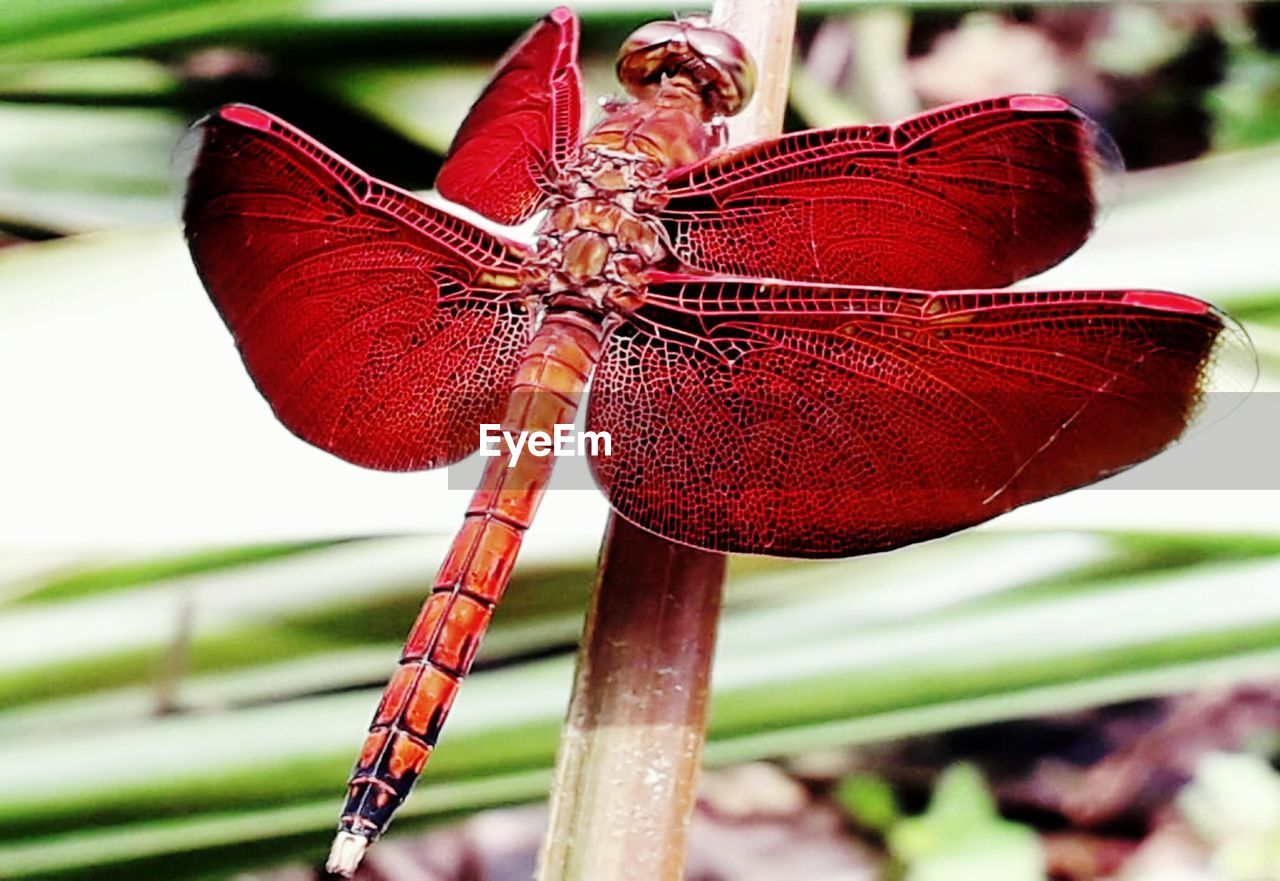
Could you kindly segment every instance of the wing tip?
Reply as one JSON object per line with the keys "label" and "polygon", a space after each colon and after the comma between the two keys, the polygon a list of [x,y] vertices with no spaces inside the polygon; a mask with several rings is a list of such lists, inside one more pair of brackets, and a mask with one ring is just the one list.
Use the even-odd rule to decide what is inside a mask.
{"label": "wing tip", "polygon": [[219,119],[256,130],[266,131],[270,129],[272,124],[272,117],[264,111],[247,104],[233,103],[219,108],[214,115]]}
{"label": "wing tip", "polygon": [[1162,291],[1148,290],[1134,290],[1126,292],[1123,298],[1123,304],[1165,312],[1172,312],[1195,315],[1202,315],[1213,311],[1212,307],[1206,302],[1190,296]]}
{"label": "wing tip", "polygon": [[1046,112],[1058,113],[1075,110],[1074,106],[1064,99],[1058,96],[1043,94],[1022,94],[1010,96],[1008,100],[1010,109],[1039,113]]}

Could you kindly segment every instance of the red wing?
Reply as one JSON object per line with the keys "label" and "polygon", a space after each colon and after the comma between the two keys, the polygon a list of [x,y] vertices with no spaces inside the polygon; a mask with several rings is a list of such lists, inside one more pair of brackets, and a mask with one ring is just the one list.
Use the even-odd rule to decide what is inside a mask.
{"label": "red wing", "polygon": [[508,382],[530,333],[529,318],[513,294],[521,254],[515,247],[386,183],[370,178],[289,125],[255,108],[230,104],[201,123],[202,143],[189,181],[184,214],[188,244],[201,279],[235,339],[252,378],[281,421],[299,437],[350,462],[379,469],[406,470],[437,466],[463,457],[478,446],[477,423],[499,421]]}
{"label": "red wing", "polygon": [[1224,342],[1248,345],[1239,330],[1205,303],[1180,295],[1137,291],[1023,292],[977,291],[931,293],[656,275],[646,304],[610,334],[593,381],[587,428],[611,433],[612,456],[593,459],[593,471],[618,513],[665,537],[714,550],[793,556],[842,556],[897,547],[975,524],[1022,504],[1078,487],[1152,456],[1180,436],[1200,407],[1206,377]]}
{"label": "red wing", "polygon": [[808,131],[747,145],[673,172],[665,185],[669,200],[659,212],[679,258],[690,266],[721,273],[819,282],[937,290],[1003,286],[1052,266],[1077,249],[1093,229],[1100,171],[1120,164],[1114,146],[1094,123],[1060,98],[1023,95],[952,106],[890,125]]}
{"label": "red wing", "polygon": [[581,137],[582,87],[577,62],[579,27],[577,18],[565,7],[554,10],[532,28],[499,63],[494,75],[457,133],[434,185],[438,193],[503,224],[518,224],[537,211],[565,163],[576,151]]}

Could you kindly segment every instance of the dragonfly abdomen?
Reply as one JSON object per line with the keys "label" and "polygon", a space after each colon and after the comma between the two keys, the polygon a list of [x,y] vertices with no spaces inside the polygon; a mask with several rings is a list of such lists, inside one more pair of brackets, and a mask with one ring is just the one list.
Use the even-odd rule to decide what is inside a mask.
{"label": "dragonfly abdomen", "polygon": [[[348,785],[348,796],[339,827],[345,833],[334,846],[361,848],[381,834],[421,773],[435,745],[461,683],[470,670],[482,638],[508,582],[522,540],[551,475],[554,457],[526,455],[513,459],[507,449],[490,461],[469,506],[464,522],[438,572],[433,587],[407,639],[398,668],[386,688]],[[600,353],[600,326],[580,312],[551,310],[520,360],[501,430],[514,433],[554,432],[557,424],[572,423],[583,390]]]}

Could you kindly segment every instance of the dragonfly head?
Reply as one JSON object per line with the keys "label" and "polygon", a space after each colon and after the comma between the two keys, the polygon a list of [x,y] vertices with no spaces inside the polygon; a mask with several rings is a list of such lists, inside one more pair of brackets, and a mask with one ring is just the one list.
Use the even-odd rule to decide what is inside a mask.
{"label": "dragonfly head", "polygon": [[644,25],[630,35],[620,48],[616,65],[618,78],[629,93],[641,100],[653,97],[667,82],[687,86],[699,96],[706,117],[735,115],[749,102],[755,87],[755,67],[746,49],[736,38],[724,31],[710,27],[705,17],[693,16],[677,21],[654,22]]}

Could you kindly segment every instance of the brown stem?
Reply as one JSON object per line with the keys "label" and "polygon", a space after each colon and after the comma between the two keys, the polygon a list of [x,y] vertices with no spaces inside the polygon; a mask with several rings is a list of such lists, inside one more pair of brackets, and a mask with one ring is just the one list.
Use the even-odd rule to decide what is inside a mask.
{"label": "brown stem", "polygon": [[731,145],[747,142],[780,133],[786,107],[795,29],[797,0],[716,0],[711,16],[712,24],[733,34],[741,41],[756,62],[757,84],[755,97],[743,112],[729,121],[729,140]]}
{"label": "brown stem", "polygon": [[[706,720],[710,674],[727,559],[723,555],[674,544],[611,515],[581,646],[571,703],[559,746],[549,825],[539,862],[537,881],[678,881],[683,875],[687,830],[694,806]],[[737,143],[779,132],[785,104],[796,0],[717,0],[712,22],[740,38],[756,60],[760,76],[753,110],[731,122],[730,140]]]}
{"label": "brown stem", "polygon": [[549,828],[540,861],[539,881],[616,881],[620,879],[679,879],[683,871],[686,830],[693,806],[705,724],[709,674],[721,598],[725,556],[670,543],[615,516],[610,520],[578,661],[574,692],[560,746]]}

